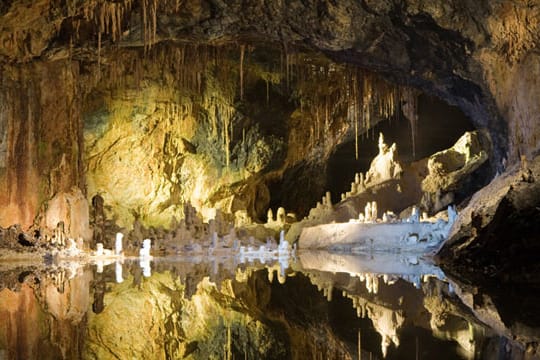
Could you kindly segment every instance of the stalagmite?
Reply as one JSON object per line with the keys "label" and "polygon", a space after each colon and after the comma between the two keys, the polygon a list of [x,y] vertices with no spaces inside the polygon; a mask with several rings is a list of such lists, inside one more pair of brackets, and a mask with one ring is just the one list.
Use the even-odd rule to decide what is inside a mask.
{"label": "stalagmite", "polygon": [[326,201],[326,205],[330,208],[332,207],[331,194],[330,190],[329,192],[328,190],[325,195]]}
{"label": "stalagmite", "polygon": [[269,208],[267,212],[267,222],[270,223],[274,221],[273,216],[273,212],[271,208]]}
{"label": "stalagmite", "polygon": [[280,224],[282,225],[285,224],[286,217],[286,213],[284,208],[283,207],[279,207],[277,211],[276,217],[276,221]]}
{"label": "stalagmite", "polygon": [[103,256],[104,252],[104,248],[102,243],[97,243],[96,246],[96,256]]}
{"label": "stalagmite", "polygon": [[116,234],[115,247],[115,255],[120,256],[118,255],[122,255],[123,249],[123,243],[122,245],[124,235],[120,232]]}
{"label": "stalagmite", "polygon": [[377,203],[374,201],[372,201],[371,206],[371,210],[372,214],[371,215],[371,219],[372,221],[376,221],[378,217]]}
{"label": "stalagmite", "polygon": [[140,249],[139,254],[141,258],[148,258],[152,255],[150,255],[151,245],[151,240],[149,239],[144,239],[143,242],[142,248]]}

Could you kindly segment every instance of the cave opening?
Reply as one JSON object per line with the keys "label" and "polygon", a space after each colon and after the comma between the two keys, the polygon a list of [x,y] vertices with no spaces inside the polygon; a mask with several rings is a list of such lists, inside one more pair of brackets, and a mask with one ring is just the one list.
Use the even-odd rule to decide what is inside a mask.
{"label": "cave opening", "polygon": [[397,143],[398,160],[406,164],[426,158],[435,153],[450,148],[465,132],[475,130],[473,123],[459,108],[450,105],[439,98],[423,93],[418,98],[418,119],[415,132],[415,143],[413,147],[411,123],[401,112],[390,118],[381,120],[365,134],[361,138],[359,145],[359,158],[355,159],[355,143],[354,138],[336,146],[335,150],[329,158],[326,170],[326,177],[327,189],[332,193],[332,200],[335,204],[341,200],[340,195],[349,191],[351,184],[357,172],[364,173],[368,171],[371,162],[378,153],[378,143],[379,132],[383,134],[387,144]]}

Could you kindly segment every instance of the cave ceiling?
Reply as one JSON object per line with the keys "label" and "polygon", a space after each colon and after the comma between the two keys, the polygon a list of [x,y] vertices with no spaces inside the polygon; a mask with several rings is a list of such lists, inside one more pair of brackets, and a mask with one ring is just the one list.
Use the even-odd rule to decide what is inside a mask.
{"label": "cave ceiling", "polygon": [[503,151],[507,151],[506,126],[500,118],[505,116],[487,75],[493,62],[504,62],[509,67],[523,60],[538,44],[538,2],[486,1],[369,1],[270,1],[146,0],[98,1],[54,0],[24,1],[4,1],[0,9],[0,58],[2,63],[21,63],[39,59],[45,61],[68,58],[95,63],[108,56],[109,49],[119,47],[151,47],[160,42],[243,43],[273,42],[286,49],[301,46],[321,51],[335,60],[354,64],[379,73],[395,81],[418,87],[460,107],[480,127],[490,127],[494,143]]}

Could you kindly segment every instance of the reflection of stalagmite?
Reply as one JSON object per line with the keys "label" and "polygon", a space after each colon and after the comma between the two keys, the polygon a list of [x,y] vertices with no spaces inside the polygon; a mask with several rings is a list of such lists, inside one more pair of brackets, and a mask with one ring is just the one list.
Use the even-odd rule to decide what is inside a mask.
{"label": "reflection of stalagmite", "polygon": [[115,278],[117,283],[121,283],[124,281],[123,278],[123,271],[122,264],[120,261],[116,261],[115,266]]}
{"label": "reflection of stalagmite", "polygon": [[268,269],[268,279],[270,283],[272,283],[274,278],[274,270],[269,268]]}
{"label": "reflection of stalagmite", "polygon": [[328,286],[323,288],[323,294],[329,302],[332,301],[333,286],[331,285]]}
{"label": "reflection of stalagmite", "polygon": [[383,357],[386,357],[388,351],[388,347],[393,343],[397,347],[399,347],[400,343],[398,335],[398,331],[403,325],[405,320],[403,315],[400,311],[396,311],[382,307],[382,306],[374,304],[370,304],[367,309],[369,318],[371,319],[376,330],[382,336],[381,347]]}

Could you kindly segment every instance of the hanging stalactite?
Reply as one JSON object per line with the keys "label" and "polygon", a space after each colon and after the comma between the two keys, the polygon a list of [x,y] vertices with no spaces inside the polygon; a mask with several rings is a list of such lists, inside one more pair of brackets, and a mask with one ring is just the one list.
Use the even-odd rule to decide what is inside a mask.
{"label": "hanging stalactite", "polygon": [[401,93],[401,98],[403,114],[406,116],[409,121],[411,129],[411,134],[412,150],[413,160],[416,156],[417,131],[418,121],[418,111],[417,107],[418,91],[412,88],[405,88]]}
{"label": "hanging stalactite", "polygon": [[244,60],[245,50],[245,46],[243,43],[240,47],[240,70],[239,68],[240,76],[240,99],[243,100],[244,96]]}

